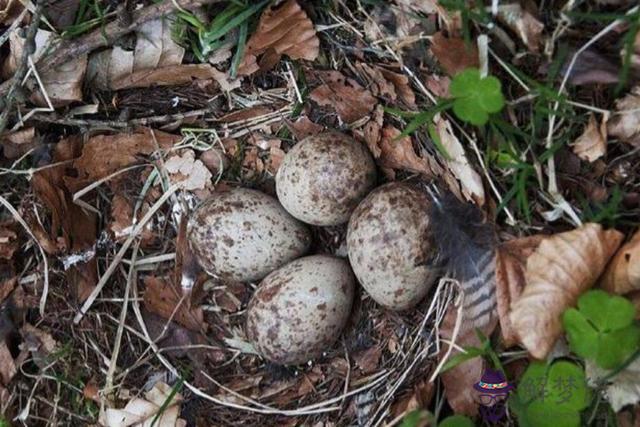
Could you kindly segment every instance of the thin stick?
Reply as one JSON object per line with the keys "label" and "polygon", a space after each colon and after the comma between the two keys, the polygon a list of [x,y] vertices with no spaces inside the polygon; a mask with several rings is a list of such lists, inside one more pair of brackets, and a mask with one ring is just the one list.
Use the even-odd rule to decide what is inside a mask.
{"label": "thin stick", "polygon": [[44,270],[44,284],[39,306],[40,315],[44,316],[46,302],[49,289],[49,277],[48,272],[49,268],[46,254],[39,242],[27,224],[17,210],[4,198],[0,195],[0,203],[7,209],[26,231],[33,240],[39,249],[43,260]]}
{"label": "thin stick", "polygon": [[92,292],[83,305],[80,311],[74,318],[74,324],[78,324],[89,309],[119,264],[135,238],[143,229],[159,208],[178,190],[179,186],[175,184],[170,187],[167,190],[162,196],[149,210],[141,220],[134,228],[129,236],[120,249]]}

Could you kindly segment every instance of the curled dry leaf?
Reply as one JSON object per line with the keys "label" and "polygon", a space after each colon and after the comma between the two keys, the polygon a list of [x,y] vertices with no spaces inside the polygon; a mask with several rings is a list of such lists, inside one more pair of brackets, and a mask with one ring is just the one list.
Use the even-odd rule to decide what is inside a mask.
{"label": "curled dry leaf", "polygon": [[421,173],[430,176],[434,176],[433,172],[429,164],[428,160],[419,156],[414,149],[411,137],[407,136],[397,139],[401,132],[390,124],[381,129],[378,147],[380,151],[378,162],[382,168],[397,169],[407,170],[416,173]]}
{"label": "curled dry leaf", "polygon": [[499,6],[498,11],[498,18],[520,37],[523,43],[527,46],[528,50],[535,53],[539,51],[542,40],[542,33],[544,30],[544,25],[534,16],[517,3],[513,3]]}
{"label": "curled dry leaf", "polygon": [[324,126],[315,123],[305,116],[300,116],[295,122],[285,121],[285,123],[293,135],[295,139],[299,141],[303,139],[308,136],[316,134],[321,132],[324,130]]}
{"label": "curled dry leaf", "polygon": [[354,80],[346,77],[338,71],[317,71],[313,73],[316,78],[321,84],[310,93],[310,99],[322,106],[330,106],[334,108],[341,120],[346,123],[351,123],[368,115],[375,107],[377,102],[369,90],[364,88]]}
{"label": "curled dry leaf", "polygon": [[[82,55],[73,60],[68,61],[54,69],[43,71],[40,77],[46,93],[53,106],[62,106],[72,102],[82,100],[82,86],[87,66],[87,55]],[[4,63],[3,74],[7,77],[15,72],[20,62],[24,48],[25,41],[18,31],[14,31],[9,35],[10,49],[10,54]],[[54,42],[56,37],[54,33],[39,29],[36,34],[35,39],[36,50],[32,57],[33,63],[37,62]],[[41,92],[35,92],[32,100],[42,106],[48,106],[46,99]]]}
{"label": "curled dry leaf", "polygon": [[601,283],[601,287],[609,292],[620,294],[625,294],[634,291],[640,290],[640,229],[632,237],[630,241],[623,245],[610,262],[603,276]]}
{"label": "curled dry leaf", "polygon": [[10,160],[16,159],[22,156],[37,146],[39,142],[36,136],[35,128],[31,127],[28,127],[14,132],[3,134],[0,138],[0,145],[2,149],[2,153],[4,157]]}
{"label": "curled dry leaf", "polygon": [[517,336],[509,317],[510,308],[512,303],[518,300],[525,286],[525,271],[527,259],[539,245],[544,237],[543,235],[536,235],[534,236],[521,238],[512,240],[501,244],[497,249],[496,264],[496,289],[497,309],[502,337],[506,347],[514,345],[517,341]]}
{"label": "curled dry leaf", "polygon": [[15,19],[19,17],[23,9],[23,6],[21,2],[17,0],[0,0],[0,24],[8,25],[12,24]]}
{"label": "curled dry leaf", "polygon": [[588,223],[577,229],[554,235],[543,240],[527,261],[525,273],[526,286],[520,298],[511,305],[510,320],[521,344],[526,348],[533,357],[540,359],[545,358],[562,332],[562,314],[566,309],[575,305],[579,296],[593,286],[611,257],[622,241],[623,235],[615,230],[603,230],[600,224]]}
{"label": "curled dry leaf", "polygon": [[609,121],[608,126],[608,134],[618,138],[622,141],[637,147],[640,146],[640,86],[635,86],[628,95],[616,101],[616,112]]}
{"label": "curled dry leaf", "polygon": [[416,108],[415,99],[415,95],[409,84],[409,79],[405,75],[396,73],[379,66],[373,66],[363,63],[359,63],[355,66],[368,81],[368,86],[374,96],[385,98],[391,101],[395,101],[400,100],[408,107],[413,109]]}
{"label": "curled dry leaf", "polygon": [[462,145],[453,132],[450,123],[439,114],[434,119],[437,133],[441,144],[447,152],[448,157],[445,161],[447,167],[459,181],[459,188],[451,188],[455,184],[448,180],[447,182],[451,189],[455,194],[461,194],[469,201],[473,201],[479,206],[483,206],[485,202],[485,195],[481,177],[475,170],[469,162]]}
{"label": "curled dry leaf", "polygon": [[479,57],[477,47],[473,44],[466,44],[462,38],[448,38],[443,35],[441,31],[433,35],[430,48],[432,53],[436,58],[442,68],[449,76],[453,76],[467,68],[479,68]]}
{"label": "curled dry leaf", "polygon": [[[315,60],[319,53],[319,40],[312,22],[295,0],[288,0],[283,4],[277,7],[269,7],[262,13],[257,27],[247,43],[243,60],[238,70],[239,75],[248,75],[260,70],[269,69],[277,63],[282,55],[286,55],[293,59],[303,59],[311,61]],[[262,54],[259,65],[256,58]]]}
{"label": "curled dry leaf", "polygon": [[191,307],[190,298],[183,294],[182,289],[174,284],[172,280],[153,276],[149,276],[144,279],[145,286],[144,301],[144,305],[147,310],[160,316],[166,319],[173,319],[174,321],[192,331],[204,331],[206,326],[204,322],[204,314],[201,307]]}
{"label": "curled dry leaf", "polygon": [[0,342],[0,384],[8,385],[17,372],[17,368],[14,360],[9,349],[8,348],[6,343],[4,340]]}
{"label": "curled dry leaf", "polygon": [[573,144],[573,152],[582,159],[591,163],[606,154],[606,140],[607,136],[606,119],[599,126],[594,115],[591,114],[587,125],[583,133]]}
{"label": "curled dry leaf", "polygon": [[135,397],[122,409],[107,408],[101,415],[101,424],[107,427],[115,427],[142,426],[153,425],[157,427],[186,427],[186,421],[179,418],[180,412],[180,404],[183,399],[180,393],[174,393],[173,388],[163,382],[160,381],[155,384],[151,390],[145,393],[145,399]]}

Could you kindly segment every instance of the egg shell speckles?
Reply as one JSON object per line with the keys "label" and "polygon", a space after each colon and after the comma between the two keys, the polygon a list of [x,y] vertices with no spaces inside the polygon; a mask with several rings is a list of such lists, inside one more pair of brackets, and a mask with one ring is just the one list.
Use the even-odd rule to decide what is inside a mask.
{"label": "egg shell speckles", "polygon": [[307,223],[320,226],[338,225],[347,222],[354,209],[376,183],[376,170],[374,160],[366,147],[346,135],[331,131],[308,137],[296,144],[286,155],[276,175],[276,187],[278,198],[287,211],[300,220]]}
{"label": "egg shell speckles", "polygon": [[269,273],[290,261],[305,254],[311,244],[311,236],[307,227],[288,214],[275,198],[258,191],[244,188],[237,188],[227,192],[214,195],[202,203],[193,213],[188,224],[187,235],[191,249],[202,268],[210,274],[236,281],[253,281],[261,279]]}
{"label": "egg shell speckles", "polygon": [[354,272],[360,283],[371,297],[379,304],[393,310],[404,310],[415,306],[427,293],[435,281],[438,271],[432,266],[436,253],[430,237],[428,215],[430,200],[423,191],[408,183],[390,183],[377,188],[364,199],[353,213],[348,226],[347,241],[349,259]]}
{"label": "egg shell speckles", "polygon": [[355,278],[347,262],[336,257],[325,255],[315,255],[298,259],[271,273],[263,280],[252,297],[247,310],[246,331],[249,339],[260,354],[272,362],[285,365],[300,364],[316,358],[331,347],[339,337],[349,318],[354,296]]}

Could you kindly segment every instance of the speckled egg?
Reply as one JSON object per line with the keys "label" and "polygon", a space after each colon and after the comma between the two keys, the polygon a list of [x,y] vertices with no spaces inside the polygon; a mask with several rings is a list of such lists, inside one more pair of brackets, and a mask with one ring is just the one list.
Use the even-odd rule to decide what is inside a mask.
{"label": "speckled egg", "polygon": [[326,255],[315,255],[298,259],[271,273],[260,284],[248,305],[246,323],[247,336],[261,355],[270,361],[278,364],[289,365],[304,363],[320,355],[334,344],[348,320],[354,296],[355,279],[348,263],[340,258]]}
{"label": "speckled egg", "polygon": [[366,147],[346,135],[331,131],[305,138],[293,147],[286,155],[276,175],[276,187],[278,198],[287,211],[300,220],[307,223],[320,226],[338,225],[347,222],[354,209],[375,184],[376,178],[375,162]]}
{"label": "speckled egg", "polygon": [[433,266],[437,251],[431,242],[428,213],[431,200],[420,188],[408,183],[389,183],[378,188],[369,194],[359,205],[352,215],[348,225],[347,242],[349,260],[357,279],[371,297],[382,306],[395,310],[403,310],[413,307],[426,295],[436,278],[438,270]]}
{"label": "speckled egg", "polygon": [[210,274],[226,279],[238,281],[253,281],[261,279],[269,273],[290,261],[305,254],[311,244],[311,236],[307,227],[287,213],[275,198],[258,191],[244,188],[237,188],[228,192],[216,194],[202,203],[193,213],[188,223],[187,236],[191,249],[202,268]]}

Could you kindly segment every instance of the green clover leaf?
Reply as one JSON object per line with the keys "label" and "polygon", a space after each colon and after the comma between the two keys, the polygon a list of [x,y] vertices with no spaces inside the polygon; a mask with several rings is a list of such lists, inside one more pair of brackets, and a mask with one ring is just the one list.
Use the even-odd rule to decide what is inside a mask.
{"label": "green clover leaf", "polygon": [[474,68],[469,68],[457,74],[453,79],[449,88],[450,94],[454,97],[453,110],[457,117],[472,124],[480,126],[488,122],[490,114],[499,112],[504,106],[504,97],[502,93],[500,81],[496,77],[490,76],[482,78],[479,70]]}
{"label": "green clover leaf", "polygon": [[587,385],[584,370],[580,366],[568,361],[558,361],[549,366],[539,362],[535,362],[530,365],[520,380],[515,394],[510,399],[510,406],[516,414],[521,426],[536,427],[558,426],[563,427],[574,427],[580,425],[580,412],[589,406],[591,392]]}
{"label": "green clover leaf", "polygon": [[634,323],[635,313],[635,308],[632,303],[623,297],[610,295],[601,290],[593,290],[582,295],[578,301],[578,309],[567,309],[563,315],[563,322],[572,352],[582,357],[594,360],[597,365],[605,369],[613,369],[618,366],[637,349],[640,344],[640,328]]}
{"label": "green clover leaf", "polygon": [[459,415],[454,415],[446,418],[440,423],[438,423],[437,427],[474,427],[473,421],[469,418],[465,416]]}

